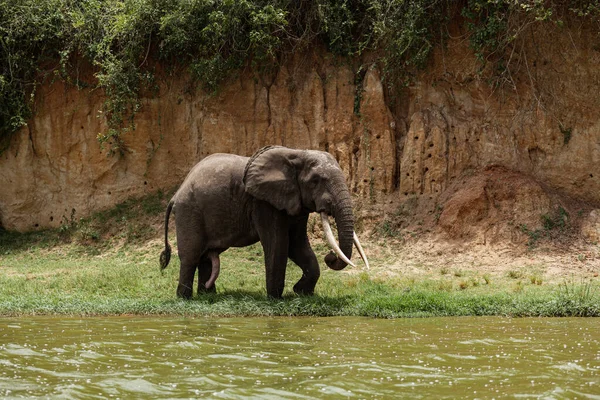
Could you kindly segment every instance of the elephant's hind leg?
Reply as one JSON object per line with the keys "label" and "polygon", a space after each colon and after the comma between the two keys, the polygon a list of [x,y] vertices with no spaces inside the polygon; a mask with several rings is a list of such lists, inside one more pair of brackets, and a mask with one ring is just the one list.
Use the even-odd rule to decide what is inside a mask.
{"label": "elephant's hind leg", "polygon": [[179,281],[177,289],[177,296],[186,299],[190,299],[193,294],[193,282],[195,274],[196,268],[196,262],[187,259],[187,257],[182,257],[180,251],[180,261],[181,259],[180,274]]}
{"label": "elephant's hind leg", "polygon": [[180,270],[179,283],[177,289],[177,296],[183,298],[188,299],[192,297],[193,293],[193,285],[195,273],[199,263],[206,248],[202,245],[203,241],[203,237],[198,233],[198,228],[194,219],[190,218],[189,214],[179,211],[176,215],[176,228],[178,244],[178,252],[180,260]]}

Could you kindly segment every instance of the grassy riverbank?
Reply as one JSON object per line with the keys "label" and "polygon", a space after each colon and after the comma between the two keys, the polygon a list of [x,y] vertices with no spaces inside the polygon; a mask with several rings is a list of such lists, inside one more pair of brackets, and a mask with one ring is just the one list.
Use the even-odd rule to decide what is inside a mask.
{"label": "grassy riverbank", "polygon": [[[162,249],[160,236],[163,196],[158,195],[127,203],[83,221],[66,223],[61,229],[28,234],[0,233],[0,315],[60,314],[73,315],[152,314],[240,316],[328,316],[341,315],[386,317],[493,315],[526,316],[600,316],[600,286],[597,279],[567,276],[557,282],[546,282],[542,274],[514,271],[498,275],[489,275],[476,270],[451,270],[442,266],[425,274],[403,271],[398,274],[388,274],[390,257],[377,256],[375,239],[363,238],[373,253],[371,270],[367,271],[362,267],[336,272],[323,267],[315,297],[298,297],[290,290],[300,276],[300,270],[294,264],[289,264],[284,301],[271,300],[266,297],[262,249],[257,245],[242,249],[232,249],[222,254],[222,271],[217,283],[218,294],[202,295],[188,302],[175,298],[179,264],[176,255],[164,272],[159,271],[158,257]],[[328,249],[316,239],[315,250],[321,260]]]}

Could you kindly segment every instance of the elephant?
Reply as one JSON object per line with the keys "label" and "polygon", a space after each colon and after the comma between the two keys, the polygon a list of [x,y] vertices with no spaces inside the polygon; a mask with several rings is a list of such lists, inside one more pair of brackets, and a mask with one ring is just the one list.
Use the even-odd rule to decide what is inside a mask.
{"label": "elephant", "polygon": [[[319,264],[307,237],[307,223],[310,212],[320,213],[326,237],[333,250],[325,256],[326,265],[333,270],[341,270],[349,264],[355,266],[350,260],[354,243],[367,266],[368,261],[354,229],[351,197],[341,168],[329,153],[315,150],[300,150],[277,146],[268,146],[260,149],[250,157],[219,153],[209,155],[193,167],[168,204],[165,217],[165,248],[160,257],[161,271],[168,265],[171,255],[171,248],[168,241],[168,227],[170,212],[174,212],[180,265],[179,281],[176,293],[178,297],[191,298],[193,294],[193,284],[196,268],[198,272],[198,293],[216,291],[215,283],[220,271],[219,254],[231,247],[244,247],[260,241],[264,251],[267,294],[273,298],[282,298],[288,258],[300,267],[303,273],[301,278],[293,287],[295,294],[312,295],[320,275]],[[338,228],[339,246],[334,237],[329,222],[329,216],[333,216]]]}

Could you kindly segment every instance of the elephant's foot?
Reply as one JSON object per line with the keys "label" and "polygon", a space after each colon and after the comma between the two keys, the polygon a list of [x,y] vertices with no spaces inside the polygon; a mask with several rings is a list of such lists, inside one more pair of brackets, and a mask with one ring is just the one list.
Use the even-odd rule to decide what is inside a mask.
{"label": "elephant's foot", "polygon": [[192,288],[185,285],[183,285],[179,284],[177,290],[177,297],[179,297],[185,299],[191,299],[193,294],[193,290]]}
{"label": "elephant's foot", "polygon": [[294,285],[293,289],[296,294],[301,295],[313,295],[314,293],[315,284],[312,284],[308,282],[303,282],[302,278],[301,280]]}
{"label": "elephant's foot", "polygon": [[316,269],[309,269],[305,272],[300,280],[294,285],[293,289],[296,294],[301,295],[313,295],[314,293],[315,287],[318,281],[319,277],[319,270],[315,268]]}
{"label": "elephant's foot", "polygon": [[282,296],[284,288],[283,287],[279,288],[280,287],[274,288],[269,288],[268,286],[267,291],[267,293],[270,298],[277,299],[281,299],[284,297]]}
{"label": "elephant's foot", "polygon": [[209,288],[205,288],[207,287],[203,284],[199,284],[198,287],[198,294],[216,293],[216,284],[214,284]]}
{"label": "elephant's foot", "polygon": [[285,270],[275,270],[270,276],[267,271],[267,278],[266,287],[268,296],[275,299],[281,299],[283,294],[285,283]]}

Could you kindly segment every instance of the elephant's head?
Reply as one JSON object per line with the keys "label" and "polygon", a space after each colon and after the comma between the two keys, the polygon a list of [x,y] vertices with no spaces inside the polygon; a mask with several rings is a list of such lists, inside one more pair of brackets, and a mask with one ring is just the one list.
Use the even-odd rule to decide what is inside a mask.
{"label": "elephant's head", "polygon": [[[244,174],[245,190],[254,197],[268,202],[276,208],[294,216],[307,212],[317,212],[321,214],[327,239],[337,255],[330,253],[325,257],[326,264],[332,269],[339,270],[345,268],[351,258],[353,242],[357,245],[360,255],[367,262],[354,231],[354,223],[350,193],[347,187],[343,173],[335,159],[327,152],[311,150],[297,150],[276,146],[270,146],[261,149],[252,156],[248,162]],[[328,222],[328,216],[334,216],[338,228],[339,246],[335,241]]]}

